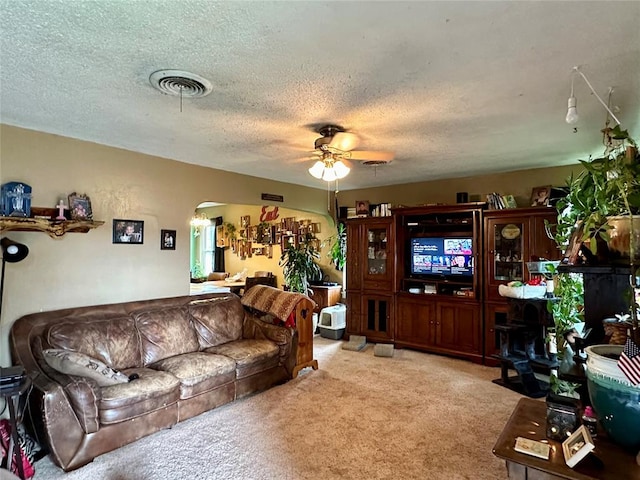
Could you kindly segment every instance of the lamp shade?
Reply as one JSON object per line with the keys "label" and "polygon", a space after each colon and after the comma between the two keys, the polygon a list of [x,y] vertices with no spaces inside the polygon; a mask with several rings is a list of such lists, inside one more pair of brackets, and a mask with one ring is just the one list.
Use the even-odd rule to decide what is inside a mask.
{"label": "lamp shade", "polygon": [[5,237],[0,240],[0,245],[2,250],[2,254],[3,262],[15,263],[19,262],[23,260],[28,256],[29,250],[27,246],[13,241]]}
{"label": "lamp shade", "polygon": [[350,168],[345,165],[345,163],[340,160],[339,160],[334,163],[333,167],[335,171],[337,179],[341,179],[347,176],[350,171]]}
{"label": "lamp shade", "polygon": [[320,180],[323,176],[324,168],[324,162],[320,160],[319,160],[307,171],[314,177]]}
{"label": "lamp shade", "polygon": [[322,179],[329,182],[330,181],[334,181],[338,178],[334,169],[332,165],[331,167],[326,167],[323,174]]}

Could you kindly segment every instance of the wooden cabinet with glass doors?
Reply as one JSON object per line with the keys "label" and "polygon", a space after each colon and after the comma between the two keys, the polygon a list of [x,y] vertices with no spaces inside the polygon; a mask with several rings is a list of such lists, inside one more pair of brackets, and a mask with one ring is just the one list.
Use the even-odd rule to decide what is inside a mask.
{"label": "wooden cabinet with glass doors", "polygon": [[507,300],[499,294],[499,285],[514,281],[526,282],[533,277],[527,268],[527,262],[542,260],[559,260],[561,253],[554,241],[548,237],[545,227],[545,219],[551,224],[556,224],[557,214],[554,207],[533,207],[525,208],[484,211],[485,260],[484,297],[485,342],[484,349],[485,363],[495,364],[491,356],[499,351],[499,337],[496,333],[495,326],[504,323],[506,320]]}
{"label": "wooden cabinet with glass doors", "polygon": [[394,281],[394,250],[392,234],[392,217],[371,217],[365,218],[351,219],[347,221],[347,255],[346,290],[347,320],[346,335],[366,335],[368,341],[393,341],[393,300],[392,289]]}

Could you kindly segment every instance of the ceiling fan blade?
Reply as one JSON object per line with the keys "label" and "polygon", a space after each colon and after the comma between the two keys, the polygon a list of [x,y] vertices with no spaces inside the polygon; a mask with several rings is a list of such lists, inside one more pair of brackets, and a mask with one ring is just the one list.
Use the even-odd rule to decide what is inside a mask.
{"label": "ceiling fan blade", "polygon": [[352,160],[369,161],[383,161],[388,162],[394,159],[394,153],[387,151],[350,151],[350,157]]}
{"label": "ceiling fan blade", "polygon": [[358,136],[352,133],[348,132],[337,132],[332,138],[328,146],[335,149],[343,151],[348,151],[352,150],[358,146],[359,142]]}

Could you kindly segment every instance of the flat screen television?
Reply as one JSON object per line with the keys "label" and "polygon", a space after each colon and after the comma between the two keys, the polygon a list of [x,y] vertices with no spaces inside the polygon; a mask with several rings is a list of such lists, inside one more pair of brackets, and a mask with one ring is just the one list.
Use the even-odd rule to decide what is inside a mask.
{"label": "flat screen television", "polygon": [[428,276],[432,275],[447,276],[472,277],[474,269],[473,260],[473,245],[471,237],[411,237],[410,242],[410,271],[412,275],[417,276],[423,275]]}

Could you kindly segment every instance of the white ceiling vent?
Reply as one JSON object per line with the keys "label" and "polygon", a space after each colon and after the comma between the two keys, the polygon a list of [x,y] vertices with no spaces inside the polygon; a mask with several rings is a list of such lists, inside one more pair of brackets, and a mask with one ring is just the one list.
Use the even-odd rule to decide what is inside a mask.
{"label": "white ceiling vent", "polygon": [[158,70],[150,75],[149,80],[152,86],[164,94],[178,96],[193,98],[203,97],[212,92],[212,86],[210,82],[204,78],[192,73],[178,70]]}
{"label": "white ceiling vent", "polygon": [[361,162],[363,165],[376,167],[381,166],[387,165],[391,163],[391,160],[369,160],[367,161],[363,161]]}

